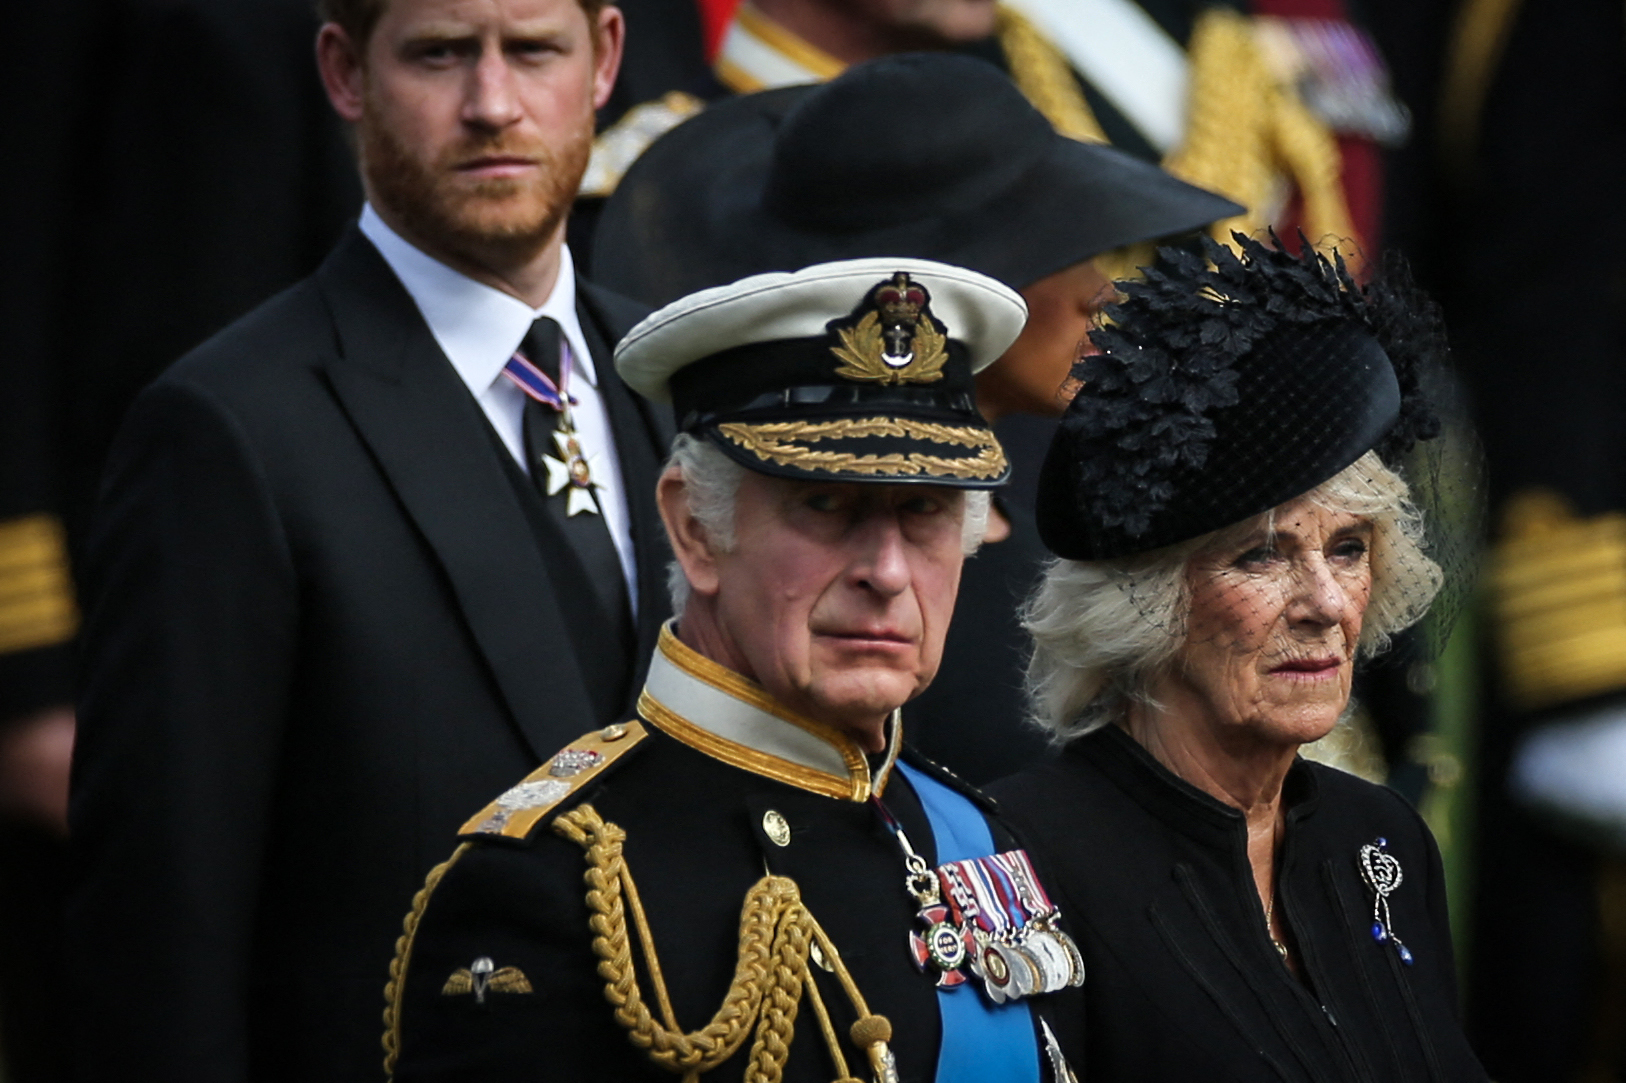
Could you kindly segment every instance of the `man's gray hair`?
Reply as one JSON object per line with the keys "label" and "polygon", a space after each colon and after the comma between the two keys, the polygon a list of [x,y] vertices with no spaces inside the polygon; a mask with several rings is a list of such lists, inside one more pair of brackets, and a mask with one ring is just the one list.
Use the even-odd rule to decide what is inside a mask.
{"label": "man's gray hair", "polygon": [[[745,469],[707,441],[688,433],[681,433],[676,436],[665,470],[677,469],[683,477],[690,512],[709,536],[719,552],[731,551],[735,545],[734,528],[735,505],[739,486],[745,475]],[[681,618],[692,590],[680,562],[674,559],[668,566],[668,588],[673,614]]]}
{"label": "man's gray hair", "polygon": [[[1103,561],[1052,560],[1023,612],[1024,625],[1034,640],[1027,678],[1031,720],[1063,742],[1121,718],[1131,703],[1150,703],[1149,688],[1185,643],[1188,615],[1187,569],[1194,556],[1240,543],[1262,525],[1272,528],[1278,509],[1212,533],[1145,554]],[[1302,498],[1327,510],[1358,515],[1373,522],[1371,553],[1372,589],[1357,649],[1363,658],[1382,652],[1394,635],[1422,619],[1443,581],[1442,569],[1424,552],[1424,525],[1403,480],[1371,452]]]}
{"label": "man's gray hair", "polygon": [[[705,439],[682,432],[676,438],[664,469],[679,471],[684,479],[690,511],[720,552],[732,551],[735,543],[734,524],[736,497],[746,470]],[[962,520],[962,551],[968,556],[976,551],[987,531],[990,497],[987,491],[967,491]],[[681,618],[692,589],[679,561],[673,560],[668,567],[668,590],[674,615]]]}

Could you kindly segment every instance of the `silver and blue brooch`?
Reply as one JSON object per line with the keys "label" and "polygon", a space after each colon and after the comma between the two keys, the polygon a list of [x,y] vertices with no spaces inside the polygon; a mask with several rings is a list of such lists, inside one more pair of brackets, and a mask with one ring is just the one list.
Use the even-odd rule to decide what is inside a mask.
{"label": "silver and blue brooch", "polygon": [[1387,838],[1379,837],[1375,841],[1360,848],[1358,862],[1362,877],[1373,893],[1373,913],[1370,931],[1374,940],[1379,943],[1392,942],[1401,961],[1408,966],[1413,964],[1414,956],[1394,931],[1390,909],[1389,898],[1403,883],[1403,871],[1398,860],[1387,852]]}

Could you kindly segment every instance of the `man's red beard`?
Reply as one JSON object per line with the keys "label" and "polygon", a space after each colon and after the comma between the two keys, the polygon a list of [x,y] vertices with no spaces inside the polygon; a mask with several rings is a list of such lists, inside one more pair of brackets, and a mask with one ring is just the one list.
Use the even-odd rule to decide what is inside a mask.
{"label": "man's red beard", "polygon": [[[358,125],[362,166],[374,197],[400,220],[408,233],[478,262],[481,255],[496,255],[506,261],[534,258],[554,235],[569,211],[591,152],[592,120],[585,117],[578,135],[562,146],[549,147],[538,140],[499,134],[488,137],[470,134],[428,162],[416,154],[370,111]],[[460,174],[456,166],[487,156],[516,156],[536,161],[539,167],[524,177],[472,178]]]}

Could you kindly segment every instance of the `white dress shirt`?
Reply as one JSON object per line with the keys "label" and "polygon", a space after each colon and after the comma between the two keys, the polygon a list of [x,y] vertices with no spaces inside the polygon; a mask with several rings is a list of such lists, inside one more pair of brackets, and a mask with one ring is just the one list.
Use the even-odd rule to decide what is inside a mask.
{"label": "white dress shirt", "polygon": [[571,415],[597,490],[598,501],[628,584],[630,601],[636,613],[638,590],[629,516],[612,429],[598,387],[598,375],[578,319],[573,261],[568,245],[562,247],[559,274],[551,294],[541,307],[534,309],[517,298],[464,275],[419,250],[393,231],[369,204],[364,207],[359,225],[412,297],[438,344],[522,469],[530,473],[523,438],[525,395],[502,372],[535,320],[546,315],[558,322],[575,360],[567,391],[577,402]]}

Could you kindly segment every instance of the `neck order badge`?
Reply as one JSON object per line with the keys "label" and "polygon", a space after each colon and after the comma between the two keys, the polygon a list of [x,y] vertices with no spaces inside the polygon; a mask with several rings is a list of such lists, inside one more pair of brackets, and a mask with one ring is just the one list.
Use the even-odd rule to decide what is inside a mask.
{"label": "neck order badge", "polygon": [[[559,458],[539,457],[547,471],[546,492],[549,497],[567,489],[567,516],[583,513],[599,514],[590,462],[582,448],[571,418],[571,407],[576,401],[568,393],[569,378],[573,365],[573,354],[556,321],[544,317],[537,320],[516,353],[505,365],[503,374],[531,399],[557,413],[553,436]],[[548,372],[550,367],[558,379]]]}

